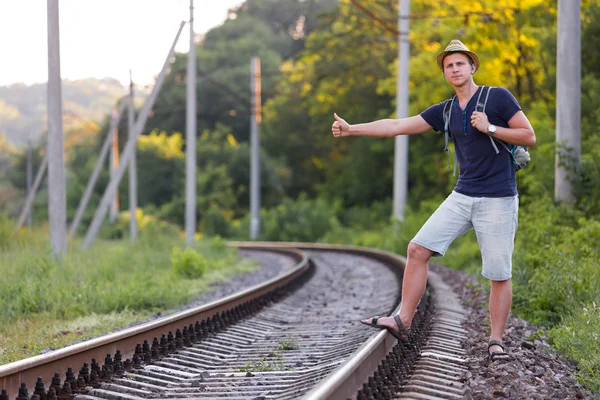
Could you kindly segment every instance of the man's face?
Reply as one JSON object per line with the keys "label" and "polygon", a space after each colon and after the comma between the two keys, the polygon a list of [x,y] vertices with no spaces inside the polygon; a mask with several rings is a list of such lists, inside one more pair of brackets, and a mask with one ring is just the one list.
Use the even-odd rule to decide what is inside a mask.
{"label": "man's face", "polygon": [[451,53],[445,57],[443,61],[444,69],[443,73],[446,79],[455,86],[460,86],[469,81],[471,73],[473,72],[473,68],[467,55],[460,53]]}

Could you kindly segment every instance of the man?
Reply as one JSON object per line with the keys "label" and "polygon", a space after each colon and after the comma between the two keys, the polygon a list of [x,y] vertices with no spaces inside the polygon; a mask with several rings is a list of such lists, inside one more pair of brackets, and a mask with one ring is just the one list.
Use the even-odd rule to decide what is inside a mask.
{"label": "man", "polygon": [[[512,302],[511,273],[515,234],[518,222],[518,195],[516,187],[516,169],[511,155],[503,146],[495,146],[490,138],[510,144],[533,147],[536,140],[533,128],[517,102],[508,90],[498,87],[490,88],[484,113],[474,110],[481,87],[475,84],[472,76],[480,67],[479,57],[458,40],[453,40],[437,57],[437,64],[456,93],[452,100],[449,127],[454,144],[460,172],[456,187],[424,225],[409,244],[402,288],[402,300],[399,314],[392,317],[372,317],[360,322],[370,326],[386,329],[397,338],[405,337],[410,326],[418,304],[426,288],[429,259],[433,256],[443,256],[450,244],[459,236],[474,228],[482,256],[482,275],[491,281],[491,290],[489,302],[491,329],[488,345],[489,360],[507,359],[508,355],[501,342]],[[334,113],[333,137],[358,136],[385,137],[408,134],[419,134],[431,130],[444,131],[444,107],[446,101],[430,107],[419,115],[401,119],[387,119],[351,125]]]}

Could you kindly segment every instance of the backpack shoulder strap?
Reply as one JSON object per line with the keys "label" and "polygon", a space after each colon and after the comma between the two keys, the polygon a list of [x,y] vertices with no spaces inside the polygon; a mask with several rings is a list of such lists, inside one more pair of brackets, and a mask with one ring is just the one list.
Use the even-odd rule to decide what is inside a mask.
{"label": "backpack shoulder strap", "polygon": [[482,88],[477,99],[476,107],[476,111],[481,112],[485,112],[486,105],[489,97],[489,92],[491,91],[491,87],[487,86],[482,86]]}
{"label": "backpack shoulder strap", "polygon": [[445,102],[443,110],[444,131],[445,139],[445,144],[444,151],[449,151],[448,147],[448,143],[450,131],[450,122],[452,106],[453,98],[451,98]]}
{"label": "backpack shoulder strap", "polygon": [[[450,151],[448,146],[450,131],[450,122],[453,102],[455,97],[453,97],[445,102],[443,112],[444,128],[445,144],[444,151],[448,152],[450,157]],[[456,175],[456,150],[454,156],[454,171],[453,175]]]}
{"label": "backpack shoulder strap", "polygon": [[[491,87],[487,86],[482,86],[481,90],[478,97],[476,105],[476,111],[485,113],[485,111],[487,103],[491,89]],[[500,153],[499,152],[494,139],[491,136],[489,137],[496,154]]]}

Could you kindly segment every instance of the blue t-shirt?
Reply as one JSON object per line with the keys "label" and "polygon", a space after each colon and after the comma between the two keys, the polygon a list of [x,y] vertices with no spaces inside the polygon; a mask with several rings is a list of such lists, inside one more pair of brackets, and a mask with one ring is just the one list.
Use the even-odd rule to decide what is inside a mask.
{"label": "blue t-shirt", "polygon": [[[450,136],[454,142],[456,155],[460,169],[458,181],[454,190],[462,194],[474,197],[508,197],[517,195],[516,182],[516,170],[511,156],[505,148],[496,142],[499,151],[497,155],[489,137],[471,125],[471,114],[475,111],[476,101],[482,89],[481,85],[468,102],[465,112],[461,109],[456,96],[453,102],[449,128]],[[502,127],[508,127],[508,122],[521,108],[515,98],[507,89],[500,87],[494,87],[490,89],[485,111],[491,124]],[[420,114],[427,123],[436,131],[444,132],[443,112],[445,101],[428,108]],[[482,104],[484,99],[479,99]]]}

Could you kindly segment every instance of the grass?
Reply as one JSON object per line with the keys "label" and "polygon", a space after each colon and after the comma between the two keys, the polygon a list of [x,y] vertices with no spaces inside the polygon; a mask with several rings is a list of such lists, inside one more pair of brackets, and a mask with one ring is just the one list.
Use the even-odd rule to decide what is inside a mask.
{"label": "grass", "polygon": [[45,353],[49,351],[100,336],[116,329],[123,328],[141,319],[149,318],[151,312],[141,312],[123,311],[109,314],[93,314],[69,320],[56,320],[54,316],[48,315],[36,315],[29,319],[21,319],[0,329],[0,364],[3,364]]}
{"label": "grass", "polygon": [[551,330],[552,342],[560,352],[569,358],[578,361],[578,368],[576,374],[578,381],[590,388],[594,393],[600,393],[600,304],[593,302],[573,313],[564,319],[562,324]]}
{"label": "grass", "polygon": [[[26,230],[13,234],[11,221],[0,218],[0,321],[0,364],[8,363],[93,337],[148,318],[151,314],[172,309],[198,298],[211,289],[211,285],[229,280],[237,274],[249,272],[257,268],[256,263],[241,257],[220,238],[200,240],[188,250],[180,236],[158,225],[145,229],[134,244],[128,240],[110,241],[98,241],[87,251],[81,251],[79,241],[69,243],[69,253],[60,261],[51,256],[47,232]],[[187,259],[182,270],[181,259],[174,255],[184,253],[194,255]],[[196,272],[193,276],[181,272],[193,267]],[[195,268],[194,262],[202,261],[201,268]]]}

